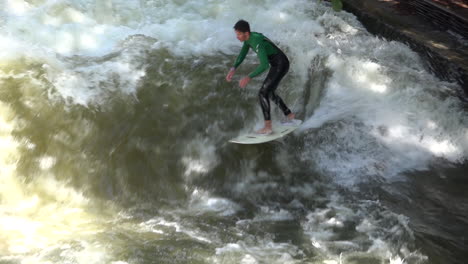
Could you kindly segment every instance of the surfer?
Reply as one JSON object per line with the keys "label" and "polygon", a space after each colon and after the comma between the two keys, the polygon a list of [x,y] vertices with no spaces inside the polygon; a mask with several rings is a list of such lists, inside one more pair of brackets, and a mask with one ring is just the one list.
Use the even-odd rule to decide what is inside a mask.
{"label": "surfer", "polygon": [[230,82],[237,68],[244,60],[250,48],[256,52],[261,64],[250,74],[240,80],[239,84],[241,88],[245,88],[251,79],[259,75],[265,71],[271,66],[270,70],[259,91],[259,99],[264,118],[264,127],[256,132],[260,134],[268,134],[272,133],[272,124],[270,112],[270,98],[279,106],[288,120],[294,120],[295,116],[282,100],[275,92],[279,83],[289,70],[289,61],[286,55],[269,39],[260,33],[250,31],[250,27],[248,22],[244,20],[240,20],[233,26],[238,40],[244,43],[242,48],[233,66],[227,75],[226,80]]}

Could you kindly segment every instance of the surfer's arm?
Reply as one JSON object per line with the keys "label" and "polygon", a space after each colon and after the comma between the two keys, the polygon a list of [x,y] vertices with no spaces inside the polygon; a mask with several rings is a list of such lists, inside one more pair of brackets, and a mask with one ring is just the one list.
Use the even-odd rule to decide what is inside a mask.
{"label": "surfer's arm", "polygon": [[244,42],[244,43],[240,52],[240,53],[237,58],[233,67],[235,69],[242,63],[246,56],[249,50],[249,46],[248,44]]}
{"label": "surfer's arm", "polygon": [[267,52],[264,46],[262,46],[264,45],[260,46],[258,50],[257,55],[260,61],[260,65],[251,73],[249,75],[250,78],[253,78],[259,75],[265,71],[269,68],[269,64],[268,59]]}

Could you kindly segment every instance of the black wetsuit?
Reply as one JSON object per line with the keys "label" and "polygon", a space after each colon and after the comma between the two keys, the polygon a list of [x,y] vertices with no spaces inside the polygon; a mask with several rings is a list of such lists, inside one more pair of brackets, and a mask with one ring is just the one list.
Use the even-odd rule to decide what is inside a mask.
{"label": "black wetsuit", "polygon": [[271,66],[268,74],[259,92],[259,99],[265,121],[271,120],[270,107],[270,98],[276,103],[287,117],[291,112],[290,110],[286,105],[281,98],[277,95],[275,91],[278,85],[289,69],[289,61],[286,55],[273,43],[267,38],[260,33],[252,32],[248,40],[244,42],[242,49],[235,63],[234,68],[237,68],[241,64],[249,50],[251,48],[256,52],[258,57],[260,60],[260,65],[248,76],[252,78],[262,73],[268,68],[268,64]]}

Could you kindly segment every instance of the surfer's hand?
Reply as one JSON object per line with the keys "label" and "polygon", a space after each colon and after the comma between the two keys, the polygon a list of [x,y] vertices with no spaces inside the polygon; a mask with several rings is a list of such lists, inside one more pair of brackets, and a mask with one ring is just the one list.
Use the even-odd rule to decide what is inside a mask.
{"label": "surfer's hand", "polygon": [[239,84],[241,88],[245,88],[250,81],[252,79],[248,76],[240,80]]}
{"label": "surfer's hand", "polygon": [[226,80],[229,82],[231,82],[233,75],[234,77],[235,72],[235,68],[231,68],[229,72],[226,77]]}

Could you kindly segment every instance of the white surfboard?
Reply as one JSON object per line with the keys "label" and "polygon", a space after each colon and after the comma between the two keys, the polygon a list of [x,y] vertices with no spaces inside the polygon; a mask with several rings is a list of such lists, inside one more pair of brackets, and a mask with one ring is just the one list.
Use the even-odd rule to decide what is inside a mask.
{"label": "white surfboard", "polygon": [[249,134],[244,134],[230,140],[229,141],[230,143],[245,144],[258,144],[267,142],[275,140],[281,138],[299,128],[302,122],[301,120],[294,120],[295,122],[279,124],[273,124],[273,133],[266,135],[258,134],[254,132],[248,133]]}

